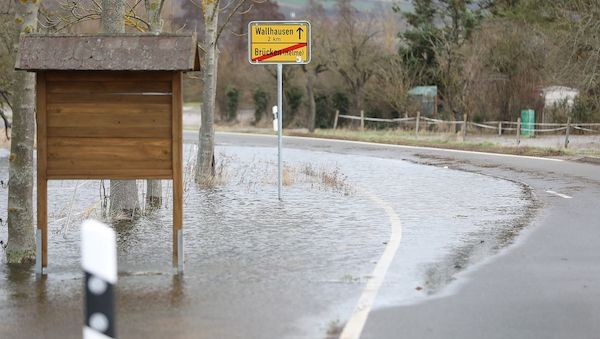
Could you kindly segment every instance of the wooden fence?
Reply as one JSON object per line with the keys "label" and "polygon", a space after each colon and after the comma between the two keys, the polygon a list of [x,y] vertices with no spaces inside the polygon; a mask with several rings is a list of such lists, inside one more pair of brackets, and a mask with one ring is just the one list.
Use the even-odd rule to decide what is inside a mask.
{"label": "wooden fence", "polygon": [[552,134],[565,133],[565,148],[567,148],[569,143],[569,137],[573,129],[583,133],[600,134],[600,123],[572,123],[570,117],[565,124],[557,123],[534,123],[532,128],[522,126],[521,120],[519,117],[516,122],[508,121],[490,121],[478,123],[469,121],[465,113],[462,121],[449,121],[424,117],[422,117],[418,111],[416,117],[400,118],[389,119],[365,117],[364,111],[361,111],[359,116],[343,115],[336,111],[333,129],[337,129],[338,125],[339,119],[360,120],[360,125],[361,131],[364,131],[366,121],[382,123],[402,124],[404,126],[414,125],[415,136],[418,137],[420,131],[423,125],[427,126],[434,125],[449,125],[460,126],[460,132],[464,138],[467,134],[468,128],[475,128],[480,130],[489,132],[493,131],[500,136],[507,133],[514,133],[519,145],[522,132],[531,133],[545,133]]}

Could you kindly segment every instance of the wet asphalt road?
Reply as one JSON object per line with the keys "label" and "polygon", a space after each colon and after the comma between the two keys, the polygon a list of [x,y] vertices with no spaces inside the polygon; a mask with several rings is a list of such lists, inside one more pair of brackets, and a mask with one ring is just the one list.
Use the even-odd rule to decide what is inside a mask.
{"label": "wet asphalt road", "polygon": [[[541,212],[527,229],[517,238],[517,243],[496,256],[461,273],[456,281],[442,293],[418,304],[378,309],[370,314],[361,338],[600,338],[600,166],[569,161],[558,162],[534,158],[503,156],[466,152],[371,145],[321,140],[285,138],[285,147],[324,151],[345,154],[356,154],[399,159],[487,174],[525,183],[531,187],[543,206]],[[217,138],[218,142],[263,146],[272,145],[275,139],[269,137],[220,134]],[[572,198],[558,196],[547,191],[555,192]]]}

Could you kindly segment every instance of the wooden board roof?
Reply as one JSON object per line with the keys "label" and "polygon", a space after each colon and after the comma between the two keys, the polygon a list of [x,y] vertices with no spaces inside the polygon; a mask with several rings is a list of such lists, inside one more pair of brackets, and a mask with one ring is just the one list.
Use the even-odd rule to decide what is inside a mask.
{"label": "wooden board roof", "polygon": [[144,34],[105,34],[83,35],[54,35],[30,34],[21,36],[19,54],[16,64],[16,69],[33,71],[56,70],[149,71],[196,71],[200,69],[198,46],[195,35],[187,34],[162,34],[158,35]]}

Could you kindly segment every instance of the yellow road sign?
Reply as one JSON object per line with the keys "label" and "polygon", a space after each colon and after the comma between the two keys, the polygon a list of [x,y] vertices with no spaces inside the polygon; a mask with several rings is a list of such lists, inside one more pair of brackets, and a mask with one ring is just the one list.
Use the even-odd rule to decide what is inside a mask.
{"label": "yellow road sign", "polygon": [[254,21],[249,23],[249,40],[248,44],[249,52],[249,61],[253,64],[306,64],[310,62],[311,56],[311,27],[309,22],[305,21]]}

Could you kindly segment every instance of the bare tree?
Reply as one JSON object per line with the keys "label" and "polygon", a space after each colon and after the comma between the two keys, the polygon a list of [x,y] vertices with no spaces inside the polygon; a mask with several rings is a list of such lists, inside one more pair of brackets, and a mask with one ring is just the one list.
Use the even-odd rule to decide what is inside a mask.
{"label": "bare tree", "polygon": [[[196,168],[195,178],[196,182],[200,182],[208,180],[214,176],[215,163],[214,148],[214,138],[215,134],[214,129],[215,104],[217,84],[218,61],[219,57],[218,41],[228,23],[235,14],[251,10],[252,4],[244,10],[241,9],[252,0],[232,0],[224,6],[220,8],[221,0],[202,0],[201,4],[204,21],[204,37],[201,46],[204,53],[204,57],[202,63],[202,78],[203,84],[202,95],[201,125],[200,129],[198,155],[198,164]],[[227,14],[222,24],[219,25],[219,12],[226,12]]]}
{"label": "bare tree", "polygon": [[377,48],[374,43],[378,32],[373,29],[372,18],[365,19],[359,17],[360,13],[352,6],[350,0],[338,0],[337,4],[339,15],[339,22],[337,22],[335,33],[329,37],[329,42],[332,47],[331,55],[332,61],[332,66],[341,76],[352,97],[352,101],[351,110],[357,115],[360,110],[364,109],[365,91],[365,87],[367,83],[371,78],[374,72],[376,62],[378,58]]}
{"label": "bare tree", "polygon": [[419,75],[408,70],[400,55],[396,54],[386,56],[380,59],[375,65],[373,77],[371,84],[366,91],[367,97],[371,101],[377,102],[385,104],[387,108],[400,114],[404,113],[408,114],[411,110],[408,92],[415,84]]}
{"label": "bare tree", "polygon": [[[148,15],[149,31],[156,34],[161,33],[164,21],[161,18],[164,0],[145,0],[145,7]],[[159,208],[162,204],[162,180],[147,180],[146,199],[146,209],[154,209]]]}
{"label": "bare tree", "polygon": [[[33,158],[35,119],[35,74],[19,71],[15,74],[13,97],[13,125],[11,131],[11,153],[9,159],[8,227],[8,243],[6,249],[7,263],[23,263],[35,261],[35,240],[32,197],[33,193]],[[37,18],[40,5],[38,1],[15,1],[15,35],[34,33],[37,29]],[[14,51],[18,51],[18,39],[15,39]]]}
{"label": "bare tree", "polygon": [[302,65],[302,69],[307,78],[306,87],[309,105],[308,128],[309,132],[313,133],[315,129],[316,119],[316,106],[314,90],[314,84],[320,74],[329,70],[330,64],[330,45],[324,35],[331,31],[331,26],[327,23],[326,16],[323,6],[314,0],[309,1],[309,14],[308,18],[313,26],[318,27],[318,30],[312,32],[312,59],[310,64]]}
{"label": "bare tree", "polygon": [[[110,180],[110,216],[117,216],[124,215],[131,216],[135,216],[140,209],[137,184],[135,180]],[[106,33],[125,33],[125,5],[124,0],[102,0],[102,31]]]}

